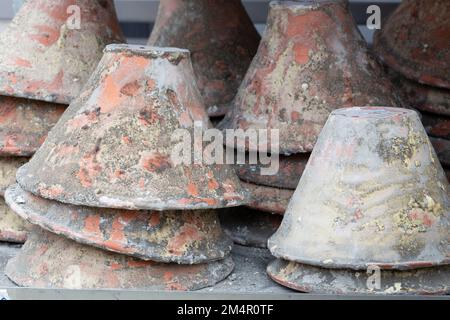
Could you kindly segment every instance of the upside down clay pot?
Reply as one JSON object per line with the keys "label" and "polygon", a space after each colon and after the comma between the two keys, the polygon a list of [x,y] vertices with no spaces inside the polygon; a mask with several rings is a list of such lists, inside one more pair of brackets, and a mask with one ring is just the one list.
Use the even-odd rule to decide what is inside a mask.
{"label": "upside down clay pot", "polygon": [[353,294],[364,295],[445,295],[450,293],[450,284],[449,280],[450,266],[445,266],[404,271],[392,270],[382,270],[380,273],[380,279],[379,288],[377,282],[373,283],[374,269],[368,269],[370,272],[345,269],[330,269],[296,263],[278,259],[268,265],[267,271],[269,275],[273,280],[282,285],[298,291],[317,294],[331,294],[335,295],[344,294],[349,295]]}
{"label": "upside down clay pot", "polygon": [[450,90],[422,84],[408,79],[391,70],[390,74],[391,74],[395,84],[399,86],[404,94],[404,101],[407,101],[409,106],[422,111],[446,116],[450,116]]}
{"label": "upside down clay pot", "polygon": [[30,0],[25,3],[4,32],[0,33],[0,95],[12,96],[68,105],[79,93],[98,63],[102,55],[102,51],[107,44],[115,43],[124,41],[116,15],[113,0]]}
{"label": "upside down clay pot", "polygon": [[383,25],[382,29],[376,33],[374,40],[374,50],[384,63],[407,78],[426,85],[450,89],[450,47],[448,43],[450,36],[450,2],[446,0],[429,1],[425,0],[404,0],[396,10]]}
{"label": "upside down clay pot", "polygon": [[341,109],[332,113],[321,134],[298,186],[288,206],[281,227],[269,241],[269,248],[277,258],[325,268],[342,268],[366,271],[368,265],[375,265],[382,269],[402,270],[445,265],[449,265],[450,205],[447,180],[441,165],[421,123],[418,113],[412,110],[393,108],[366,107]]}
{"label": "upside down clay pot", "polygon": [[0,156],[31,157],[45,140],[49,131],[57,122],[65,110],[67,106],[58,104],[4,96],[0,96]]}
{"label": "upside down clay pot", "polygon": [[30,235],[27,241],[17,256],[10,260],[6,267],[6,275],[16,284],[23,287],[75,289],[140,289],[157,291],[162,290],[174,290],[178,291],[195,290],[214,285],[228,276],[233,270],[234,264],[231,258],[206,264],[193,265],[165,264],[140,260],[123,255],[112,253],[77,243],[73,241],[36,228]]}
{"label": "upside down clay pot", "polygon": [[264,186],[248,183],[243,182],[242,185],[247,189],[250,194],[251,199],[249,204],[247,204],[247,207],[269,213],[273,213],[283,215],[287,208],[289,202],[294,192],[293,190],[283,189],[271,187]]}
{"label": "upside down clay pot", "polygon": [[[262,137],[257,145],[252,141],[236,141],[241,145],[246,145],[247,150],[253,151],[278,150],[278,153],[287,155],[308,152],[312,150],[319,134],[331,111],[338,108],[371,105],[380,105],[401,106],[401,99],[379,63],[368,53],[367,45],[358,30],[348,8],[348,1],[338,1],[323,0],[319,1],[271,1],[267,28],[256,55],[233,102],[231,110],[219,125],[220,129],[267,129],[269,133],[267,138]],[[278,132],[278,139],[274,138],[274,132]]]}
{"label": "upside down clay pot", "polygon": [[232,242],[222,231],[217,213],[213,210],[204,210],[177,212],[138,211],[85,207],[64,204],[35,196],[23,190],[15,184],[8,189],[5,196],[8,204],[18,215],[32,223],[54,233],[65,236],[78,242],[115,252],[136,257],[141,259],[168,263],[191,264],[196,264],[225,258],[231,252]]}
{"label": "upside down clay pot", "polygon": [[148,44],[154,46],[187,48],[191,53],[197,84],[204,99],[208,113],[212,117],[222,116],[228,111],[229,106],[237,91],[258,47],[260,37],[240,0],[166,0],[160,2],[157,18]]}
{"label": "upside down clay pot", "polygon": [[106,48],[103,58],[78,99],[73,102],[49,134],[47,139],[29,163],[18,170],[17,181],[23,189],[41,197],[75,205],[136,210],[183,210],[216,208],[241,205],[247,202],[247,195],[230,165],[194,163],[196,146],[193,137],[198,127],[201,132],[211,127],[199,92],[195,85],[194,75],[188,51],[183,49],[149,47],[125,45],[111,45]]}

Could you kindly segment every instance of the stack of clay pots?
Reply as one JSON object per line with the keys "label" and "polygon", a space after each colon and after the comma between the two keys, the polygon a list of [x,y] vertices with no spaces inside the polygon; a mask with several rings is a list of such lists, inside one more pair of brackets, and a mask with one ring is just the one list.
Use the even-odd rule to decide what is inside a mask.
{"label": "stack of clay pots", "polygon": [[[6,187],[14,183],[17,168],[26,163],[45,139],[48,132],[57,121],[73,98],[77,95],[102,56],[102,50],[106,44],[123,41],[112,0],[100,2],[83,0],[71,1],[57,1],[29,0],[22,7],[14,19],[0,36],[0,196],[3,197]],[[0,203],[0,241],[24,242],[29,226],[8,209],[1,198]],[[79,29],[71,29],[68,21],[70,14],[68,9],[70,6],[79,8],[82,14]]]}
{"label": "stack of clay pots", "polygon": [[269,249],[278,259],[269,265],[268,273],[278,283],[300,291],[327,294],[445,294],[450,292],[450,211],[449,186],[441,166],[416,111],[395,108],[367,107],[336,110],[332,113],[321,134],[296,191],[289,205],[280,229],[269,241]]}
{"label": "stack of clay pots", "polygon": [[[253,165],[249,164],[238,166],[237,173],[253,197],[250,208],[283,215],[304,170],[319,134],[331,111],[338,108],[370,105],[383,106],[387,105],[401,106],[401,101],[381,67],[368,52],[367,46],[358,29],[349,11],[348,2],[344,0],[332,1],[271,1],[267,28],[256,55],[233,102],[231,110],[219,126],[226,133],[226,129],[259,130],[268,130],[267,140],[260,139],[257,145],[239,137],[236,144],[227,144],[228,148],[243,146],[248,154],[267,151],[279,159],[279,170],[274,176],[261,175],[262,164]],[[248,225],[246,220],[240,224]]]}
{"label": "stack of clay pots", "polygon": [[[161,1],[155,25],[148,43],[150,45],[187,48],[191,53],[197,83],[206,105],[208,114],[214,124],[219,122],[230,108],[231,103],[258,48],[260,37],[240,0],[220,0],[216,1],[200,0],[177,0],[173,1]],[[265,217],[270,221],[255,221],[251,219],[253,210],[243,207],[227,210],[221,210],[221,219],[227,233],[235,242],[243,245],[260,246],[265,247],[267,238],[274,232],[281,222],[281,218],[274,216]],[[246,219],[248,223],[243,227],[238,220]],[[254,222],[258,225],[254,226],[250,222]]]}
{"label": "stack of clay pots", "polygon": [[191,138],[195,125],[201,124],[205,129],[211,127],[200,93],[197,89],[188,51],[183,49],[119,45],[106,46],[102,60],[79,96],[69,107],[30,162],[17,171],[17,184],[6,191],[6,200],[9,206],[23,218],[37,226],[18,255],[7,264],[6,275],[20,286],[64,288],[105,288],[171,290],[194,290],[213,285],[230,275],[234,265],[230,254],[232,242],[222,231],[215,209],[237,206],[246,202],[246,196],[232,167],[224,165],[207,165],[189,162],[195,157],[192,145],[188,143],[181,162],[175,150],[181,151],[175,137]]}
{"label": "stack of clay pots", "polygon": [[398,84],[404,91],[405,96],[410,106],[420,110],[422,114],[422,121],[438,154],[439,158],[449,176],[450,170],[450,42],[450,2],[446,0],[429,1],[423,0],[405,0],[383,25],[381,31],[377,32],[375,39],[374,48],[379,57],[387,66]]}
{"label": "stack of clay pots", "polygon": [[175,47],[188,49],[191,53],[197,84],[205,102],[208,114],[214,123],[221,119],[228,110],[231,103],[258,47],[260,37],[240,0],[172,0],[170,1],[160,1],[158,14],[155,23],[148,45],[164,47]]}

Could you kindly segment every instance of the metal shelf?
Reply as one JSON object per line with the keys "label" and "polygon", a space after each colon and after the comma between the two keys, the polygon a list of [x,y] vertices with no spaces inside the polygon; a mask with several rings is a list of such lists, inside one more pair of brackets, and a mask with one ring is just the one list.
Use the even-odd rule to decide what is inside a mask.
{"label": "metal shelf", "polygon": [[319,295],[299,293],[281,286],[270,280],[265,271],[267,265],[273,258],[267,249],[250,248],[236,245],[232,253],[236,266],[234,272],[226,279],[213,287],[193,292],[170,292],[135,290],[67,290],[55,289],[21,288],[16,286],[4,276],[4,270],[7,260],[19,252],[21,246],[14,246],[0,243],[0,292],[5,290],[10,299],[28,299],[32,300],[39,299],[97,299],[118,300],[122,299],[159,300],[275,300],[376,300],[394,299],[399,300],[431,299],[450,300],[450,296],[443,297],[429,296],[383,296],[367,295],[363,296],[353,295]]}

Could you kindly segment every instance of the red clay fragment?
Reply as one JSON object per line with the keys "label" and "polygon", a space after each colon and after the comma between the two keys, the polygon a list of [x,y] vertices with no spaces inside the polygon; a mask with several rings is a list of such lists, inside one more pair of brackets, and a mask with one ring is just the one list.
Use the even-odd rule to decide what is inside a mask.
{"label": "red clay fragment", "polygon": [[450,293],[450,266],[445,266],[404,271],[392,270],[384,270],[380,273],[381,279],[380,283],[381,288],[375,288],[371,289],[368,285],[373,278],[369,279],[375,273],[371,272],[369,273],[343,269],[328,269],[290,262],[285,260],[277,259],[268,266],[267,271],[270,277],[276,282],[297,291],[316,294],[349,295],[353,294],[358,295],[445,295]]}
{"label": "red clay fragment", "polygon": [[0,156],[31,157],[45,140],[49,131],[57,122],[65,110],[67,106],[63,105],[11,97],[4,96],[0,96]]}
{"label": "red clay fragment", "polygon": [[375,51],[385,64],[409,79],[431,86],[450,89],[450,48],[449,44],[450,34],[450,2],[446,0],[431,1],[427,0],[404,0],[384,24],[381,30],[376,33],[374,41],[374,47]]}
{"label": "red clay fragment", "polygon": [[148,44],[153,46],[186,48],[191,52],[193,66],[196,76],[197,84],[205,102],[209,116],[214,117],[223,116],[229,109],[229,104],[235,96],[253,57],[256,53],[260,39],[259,35],[240,0],[170,0],[160,2],[158,15]]}
{"label": "red clay fragment", "polygon": [[103,249],[135,257],[141,259],[167,263],[196,264],[222,259],[229,255],[232,247],[232,242],[222,231],[217,213],[213,210],[201,211],[203,210],[178,212],[136,211],[109,209],[100,209],[67,205],[35,196],[23,190],[17,184],[7,190],[5,197],[8,204],[17,214],[28,221],[56,234],[64,236],[83,244],[91,245]]}
{"label": "red clay fragment", "polygon": [[249,192],[251,196],[251,202],[247,206],[247,207],[269,213],[284,215],[290,200],[295,191],[292,190],[275,188],[264,186],[257,185],[243,182],[242,184]]}
{"label": "red clay fragment", "polygon": [[[126,45],[111,45],[106,47],[104,57],[79,98],[72,103],[29,163],[19,170],[17,179],[23,189],[45,198],[76,205],[136,210],[182,210],[215,208],[237,206],[247,202],[247,197],[232,167],[227,165],[193,164],[196,148],[191,145],[195,124],[203,131],[211,127],[199,92],[196,87],[188,50],[183,49],[147,47]],[[187,162],[178,163],[181,157],[176,152],[180,146],[189,158]],[[174,132],[181,134],[182,139],[178,136],[174,137]],[[185,137],[190,150],[186,150]]]}
{"label": "red clay fragment", "polygon": [[23,287],[72,289],[125,289],[163,291],[181,291],[196,290],[214,285],[228,276],[234,268],[234,264],[231,258],[210,263],[190,266],[174,264],[165,264],[141,260],[79,244],[73,241],[36,228],[30,235],[27,241],[17,256],[10,260],[6,267],[6,275],[16,284]]}
{"label": "red clay fragment", "polygon": [[[20,10],[6,29],[0,36],[0,95],[13,96],[63,104],[68,104],[79,95],[82,88],[97,65],[102,55],[103,48],[110,43],[125,42],[116,15],[113,0],[94,1],[90,0],[29,0],[24,3]],[[80,17],[76,16],[79,10]]]}
{"label": "red clay fragment", "polygon": [[246,145],[248,151],[266,151],[270,146],[279,148],[279,153],[288,155],[297,153],[310,152],[313,148],[319,134],[331,111],[344,107],[375,105],[401,106],[400,96],[395,93],[395,88],[386,76],[382,67],[369,53],[366,43],[359,32],[348,8],[348,1],[273,1],[270,5],[270,11],[266,31],[257,53],[246,75],[235,99],[231,110],[219,127],[223,129],[267,129],[271,138],[272,130],[279,130],[279,141],[273,141],[269,138],[265,141],[260,141],[260,146],[237,139],[240,145]]}
{"label": "red clay fragment", "polygon": [[412,110],[395,108],[366,107],[341,109],[333,112],[322,131],[298,186],[291,200],[280,228],[269,240],[269,248],[276,257],[295,262],[327,268],[366,270],[369,265],[376,265],[383,269],[404,270],[450,264],[450,210],[449,185],[442,168],[420,121],[418,113]]}

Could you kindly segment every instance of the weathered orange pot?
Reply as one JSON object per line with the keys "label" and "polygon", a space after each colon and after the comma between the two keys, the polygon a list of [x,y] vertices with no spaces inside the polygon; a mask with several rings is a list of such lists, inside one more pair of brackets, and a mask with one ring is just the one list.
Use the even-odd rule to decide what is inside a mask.
{"label": "weathered orange pot", "polygon": [[203,210],[178,212],[168,211],[160,212],[120,210],[114,209],[100,209],[67,205],[35,196],[16,185],[8,189],[5,196],[7,202],[11,209],[24,219],[49,231],[69,238],[78,242],[115,252],[132,256],[142,259],[168,263],[196,264],[225,258],[231,251],[232,243],[222,231],[217,213],[213,210],[201,211]]}
{"label": "weathered orange pot", "polygon": [[435,152],[420,121],[418,113],[412,110],[393,108],[368,107],[342,109],[333,112],[323,130],[297,188],[289,204],[280,229],[269,241],[270,251],[278,258],[326,268],[343,268],[364,270],[370,265],[376,265],[383,269],[413,269],[450,264],[449,240],[450,236],[450,212],[449,185]]}
{"label": "weathered orange pot", "polygon": [[[366,105],[385,105],[400,106],[400,98],[395,94],[395,89],[376,60],[369,54],[366,43],[362,37],[348,9],[348,1],[271,1],[266,31],[256,55],[233,102],[233,107],[219,127],[223,129],[258,129],[279,130],[279,141],[260,141],[259,147],[251,142],[246,145],[248,150],[255,151],[279,147],[279,153],[288,155],[297,153],[310,152],[313,148],[319,134],[331,111],[338,108]],[[242,139],[238,139],[239,144],[245,143]]]}
{"label": "weathered orange pot", "polygon": [[[20,10],[4,32],[0,34],[0,95],[13,96],[63,104],[68,104],[79,95],[82,88],[97,65],[102,55],[103,48],[108,44],[124,41],[115,12],[113,0],[30,0],[23,4]],[[78,9],[80,14],[79,26],[76,22]]]}
{"label": "weathered orange pot", "polygon": [[[376,288],[376,281],[374,284],[374,273],[372,270],[370,273],[345,269],[328,269],[277,259],[268,266],[267,272],[273,280],[282,285],[298,291],[317,294],[348,295],[354,294],[357,295],[445,295],[450,293],[450,266],[445,266],[404,271],[392,270],[382,270],[380,273],[380,287]],[[372,283],[372,287],[367,285]]]}
{"label": "weathered orange pot", "polygon": [[79,244],[68,239],[41,230],[35,229],[17,256],[10,260],[6,267],[6,275],[19,286],[41,288],[86,289],[114,289],[175,290],[180,291],[195,290],[214,285],[225,278],[232,272],[234,264],[231,258],[206,264],[188,266],[175,264],[165,264],[148,261],[144,261]]}
{"label": "weathered orange pot", "polygon": [[231,254],[232,242],[222,231],[217,213],[213,210],[205,210],[176,212],[172,211],[158,212],[105,209],[67,205],[35,196],[23,190],[18,185],[9,187],[5,195],[6,200],[11,209],[24,219],[49,231],[69,238],[81,243],[111,251],[136,257],[141,259],[167,263],[192,264],[197,264],[222,259]]}
{"label": "weathered orange pot", "polygon": [[391,68],[408,78],[426,85],[450,89],[450,48],[449,44],[450,32],[450,2],[446,0],[429,1],[425,0],[404,0],[396,10],[383,25],[381,30],[375,34],[374,48],[379,57]]}
{"label": "weathered orange pot", "polygon": [[67,106],[63,105],[44,102],[4,96],[0,96],[0,156],[10,156],[31,157],[45,140],[50,129],[55,125]]}
{"label": "weathered orange pot", "polygon": [[227,235],[237,244],[250,247],[267,248],[267,241],[276,231],[280,225],[282,220],[282,216],[250,209],[245,207],[224,209],[220,211],[220,219],[222,227]]}
{"label": "weathered orange pot", "polygon": [[247,183],[242,182],[242,185],[247,189],[251,196],[251,200],[247,207],[265,212],[283,215],[285,213],[288,204],[294,192],[293,190],[283,189],[264,186]]}
{"label": "weathered orange pot", "polygon": [[154,46],[187,48],[191,53],[197,83],[208,110],[208,114],[213,117],[222,116],[228,111],[230,102],[234,97],[240,85],[250,63],[258,48],[260,37],[240,0],[166,0],[160,2],[157,19],[148,44]]}
{"label": "weathered orange pot", "polygon": [[32,226],[29,223],[22,219],[15,213],[9,209],[4,200],[2,196],[0,196],[0,242],[23,243],[26,241],[28,233]]}
{"label": "weathered orange pot", "polygon": [[245,164],[235,166],[238,177],[242,180],[249,183],[271,187],[278,188],[295,190],[309,158],[309,154],[298,154],[289,156],[280,155],[278,159],[279,168],[276,174],[272,175],[263,175],[261,171],[263,168],[267,169],[270,165],[264,165],[259,162],[256,164],[249,164],[248,162]]}
{"label": "weathered orange pot", "polygon": [[[79,98],[72,103],[29,163],[18,170],[17,179],[23,189],[45,198],[76,205],[137,210],[181,210],[214,208],[236,206],[247,202],[246,194],[231,166],[198,164],[194,163],[196,146],[192,147],[190,139],[195,134],[194,123],[199,127],[200,133],[211,126],[199,92],[196,86],[188,51],[183,49],[149,47],[125,45],[109,45],[105,50],[104,56]],[[191,150],[185,152],[189,158],[187,162],[177,163],[173,156],[180,145],[180,136],[173,137],[175,131],[187,137]]]}

